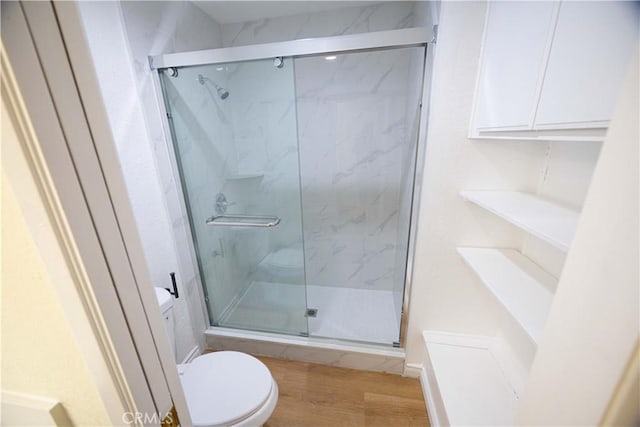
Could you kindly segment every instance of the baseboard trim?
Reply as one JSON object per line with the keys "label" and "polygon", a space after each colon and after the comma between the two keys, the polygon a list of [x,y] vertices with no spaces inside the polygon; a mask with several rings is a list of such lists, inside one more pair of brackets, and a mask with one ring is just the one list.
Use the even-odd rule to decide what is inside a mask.
{"label": "baseboard trim", "polygon": [[420,381],[422,388],[424,399],[427,409],[427,413],[431,427],[437,427],[448,424],[442,422],[437,405],[436,404],[433,397],[434,389],[430,383],[428,377],[426,369],[423,367],[420,374]]}
{"label": "baseboard trim", "polygon": [[403,376],[407,377],[416,378],[420,378],[423,368],[422,364],[416,363],[407,363],[404,368]]}

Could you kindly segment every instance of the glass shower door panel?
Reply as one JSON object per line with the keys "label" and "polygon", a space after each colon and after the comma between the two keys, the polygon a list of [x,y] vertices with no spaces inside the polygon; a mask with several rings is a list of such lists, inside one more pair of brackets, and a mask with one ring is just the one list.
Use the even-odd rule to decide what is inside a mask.
{"label": "glass shower door panel", "polygon": [[318,309],[317,317],[309,319],[309,335],[389,344],[399,342],[414,176],[415,158],[420,106],[424,48],[416,47],[343,54],[329,57],[321,56],[296,58],[296,86],[298,94],[298,121],[299,131],[308,305]]}
{"label": "glass shower door panel", "polygon": [[183,189],[212,325],[291,334],[307,334],[305,277],[302,250],[302,227],[293,63],[288,57],[281,68],[275,67],[272,60],[251,61],[179,68],[177,77],[171,77],[167,71],[160,72]]}

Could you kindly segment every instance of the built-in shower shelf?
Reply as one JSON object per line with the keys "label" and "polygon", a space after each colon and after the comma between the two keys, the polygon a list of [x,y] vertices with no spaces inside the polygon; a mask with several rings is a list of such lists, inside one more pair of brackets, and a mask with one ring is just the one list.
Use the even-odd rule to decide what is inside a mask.
{"label": "built-in shower shelf", "polygon": [[513,425],[518,400],[518,396],[509,379],[505,375],[495,351],[496,343],[494,338],[481,336],[454,334],[432,331],[423,331],[423,337],[428,355],[428,360],[431,366],[427,371],[427,384],[431,396],[439,396],[439,399],[432,397],[429,404],[438,406],[441,400],[442,406],[429,407],[430,412],[436,413],[441,423],[448,425]]}
{"label": "built-in shower shelf", "polygon": [[228,175],[226,178],[227,181],[248,180],[254,179],[257,180],[262,179],[265,175],[260,173],[261,174],[240,174]]}
{"label": "built-in shower shelf", "polygon": [[511,191],[461,191],[461,197],[487,210],[542,240],[564,251],[568,251],[576,230],[579,212],[553,203],[531,194]]}
{"label": "built-in shower shelf", "polygon": [[531,338],[536,344],[540,338],[551,306],[555,288],[557,283],[557,279],[517,251],[512,249],[474,248],[458,248],[457,251],[467,264],[475,273],[490,291]]}

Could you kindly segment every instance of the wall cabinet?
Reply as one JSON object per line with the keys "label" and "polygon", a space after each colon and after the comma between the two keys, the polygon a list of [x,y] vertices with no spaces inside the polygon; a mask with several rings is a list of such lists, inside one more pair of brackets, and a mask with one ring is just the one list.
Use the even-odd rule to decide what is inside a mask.
{"label": "wall cabinet", "polygon": [[[490,136],[511,131],[531,131],[511,136],[534,137],[538,131],[577,129],[606,129],[619,93],[621,83],[629,65],[634,48],[637,44],[639,7],[635,2],[494,2],[489,5],[481,63],[470,137]],[[590,134],[574,136],[578,140]]]}
{"label": "wall cabinet", "polygon": [[498,2],[492,4],[488,13],[483,54],[483,65],[478,86],[476,127],[483,130],[500,129],[528,129],[531,122],[532,108],[536,100],[542,68],[547,52],[548,39],[552,26],[556,5],[551,2]]}
{"label": "wall cabinet", "polygon": [[535,126],[539,128],[554,126],[571,127],[575,128],[607,126],[619,93],[620,87],[628,68],[638,36],[638,13],[639,5],[635,2],[563,2],[560,6],[558,17],[535,120]]}

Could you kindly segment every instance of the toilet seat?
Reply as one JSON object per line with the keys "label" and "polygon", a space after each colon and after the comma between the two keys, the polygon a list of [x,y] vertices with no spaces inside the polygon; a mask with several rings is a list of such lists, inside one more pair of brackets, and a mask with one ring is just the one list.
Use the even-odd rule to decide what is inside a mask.
{"label": "toilet seat", "polygon": [[247,354],[231,351],[220,351],[199,356],[186,366],[181,376],[182,383],[192,422],[196,426],[226,426],[245,423],[250,418],[265,418],[253,424],[263,424],[271,413],[277,400],[278,388],[267,367],[257,359]]}

